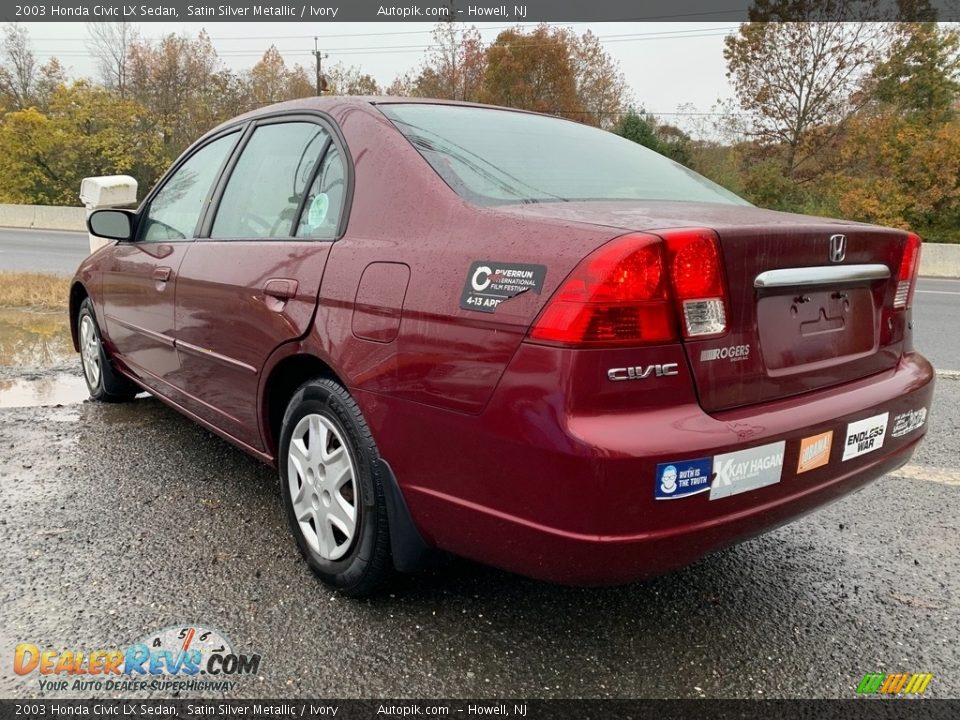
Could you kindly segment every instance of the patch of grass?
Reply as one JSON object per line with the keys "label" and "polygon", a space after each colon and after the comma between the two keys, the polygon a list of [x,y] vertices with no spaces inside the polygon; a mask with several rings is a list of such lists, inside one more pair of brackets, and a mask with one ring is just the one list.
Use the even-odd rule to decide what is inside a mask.
{"label": "patch of grass", "polygon": [[64,309],[68,308],[70,278],[51,274],[40,273],[0,271],[0,307],[17,307],[51,309]]}

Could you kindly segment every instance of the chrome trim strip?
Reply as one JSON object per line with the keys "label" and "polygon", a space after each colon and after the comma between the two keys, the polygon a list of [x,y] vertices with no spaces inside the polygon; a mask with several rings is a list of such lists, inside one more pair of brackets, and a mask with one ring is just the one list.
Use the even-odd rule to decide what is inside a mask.
{"label": "chrome trim strip", "polygon": [[257,368],[238,360],[232,358],[178,339],[175,342],[175,347],[179,350],[197,357],[213,360],[225,365],[256,375],[258,374]]}
{"label": "chrome trim strip", "polygon": [[105,318],[108,324],[112,322],[117,324],[129,330],[146,336],[162,344],[173,348],[175,343],[173,338],[169,336],[128,322],[110,314],[105,313]]}
{"label": "chrome trim strip", "polygon": [[760,289],[782,287],[824,285],[889,279],[892,271],[884,264],[862,264],[843,266],[825,266],[779,269],[762,272],[755,278],[754,287]]}

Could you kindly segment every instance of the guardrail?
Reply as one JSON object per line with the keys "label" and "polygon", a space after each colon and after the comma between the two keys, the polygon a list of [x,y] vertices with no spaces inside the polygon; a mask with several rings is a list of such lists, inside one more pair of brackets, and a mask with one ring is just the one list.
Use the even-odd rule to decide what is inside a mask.
{"label": "guardrail", "polygon": [[[0,226],[6,227],[86,232],[85,218],[86,214],[85,208],[47,206],[0,204]],[[960,244],[923,243],[920,275],[927,277],[960,278]]]}

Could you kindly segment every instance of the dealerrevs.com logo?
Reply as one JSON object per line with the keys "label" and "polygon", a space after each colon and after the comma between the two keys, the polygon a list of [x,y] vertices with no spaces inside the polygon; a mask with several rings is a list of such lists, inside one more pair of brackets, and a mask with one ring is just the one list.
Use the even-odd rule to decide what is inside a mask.
{"label": "dealerrevs.com logo", "polygon": [[42,648],[35,643],[21,643],[16,646],[13,659],[14,671],[19,676],[37,675],[40,690],[44,692],[71,691],[97,692],[168,691],[228,692],[234,689],[240,677],[256,675],[260,668],[261,654],[238,654],[225,635],[217,630],[199,625],[182,625],[165,628],[123,648],[107,648],[90,650]]}

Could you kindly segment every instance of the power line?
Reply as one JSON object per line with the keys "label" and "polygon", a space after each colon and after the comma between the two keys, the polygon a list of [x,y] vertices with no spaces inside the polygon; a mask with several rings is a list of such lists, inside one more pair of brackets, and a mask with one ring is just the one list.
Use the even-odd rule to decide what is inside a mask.
{"label": "power line", "polygon": [[[427,35],[432,34],[436,31],[436,27],[430,29],[420,30],[390,31],[337,34],[328,36],[318,35],[266,35],[244,36],[208,36],[211,41],[286,40],[308,40],[317,36],[322,40],[341,38],[393,36],[400,35]],[[680,30],[659,30],[646,33],[628,33],[632,35],[646,35],[679,34],[717,30],[722,28],[702,27],[696,27]],[[511,25],[501,25],[473,27],[482,32],[487,31],[519,28],[524,29],[530,29],[538,27],[541,23],[520,23]],[[41,38],[34,41],[49,42],[87,42],[88,38],[75,37]],[[570,23],[545,23],[550,27],[568,27],[574,25],[581,25],[592,24],[585,22],[574,22]],[[722,29],[727,30],[737,30],[738,26],[734,25]]]}
{"label": "power line", "polygon": [[[694,39],[725,36],[737,28],[719,28],[710,32],[702,32],[695,34],[678,35],[669,31],[659,34],[630,34],[607,36],[597,36],[598,40],[606,44],[628,42],[641,42],[672,39]],[[443,45],[434,43],[410,45],[381,46],[328,47],[328,50],[340,55],[365,54],[381,55],[395,53],[410,53],[438,48]],[[68,49],[57,52],[39,52],[35,54],[45,57],[96,57],[92,52]],[[222,50],[217,52],[217,57],[226,58],[261,57],[264,52],[250,51]],[[280,52],[287,57],[307,57],[313,55],[312,51],[289,50]],[[552,47],[553,43],[522,43],[524,48]]]}
{"label": "power line", "polygon": [[[223,37],[209,36],[212,41],[231,41],[268,40],[308,40],[317,36],[313,35],[257,35],[253,36],[237,36]],[[354,37],[373,37],[403,35],[415,35],[432,34],[436,29],[423,30],[390,31],[378,32],[338,34],[329,37],[333,38]],[[70,37],[62,38],[42,38],[41,41],[58,42],[86,42],[88,38]],[[507,29],[518,26],[510,25],[484,27],[485,30]],[[536,25],[529,25],[530,28]]]}

